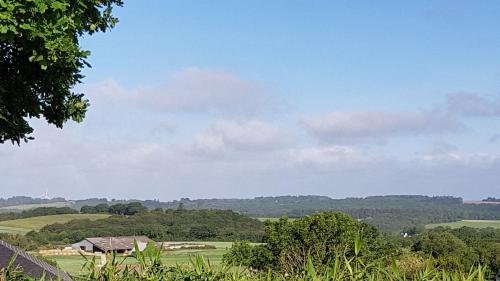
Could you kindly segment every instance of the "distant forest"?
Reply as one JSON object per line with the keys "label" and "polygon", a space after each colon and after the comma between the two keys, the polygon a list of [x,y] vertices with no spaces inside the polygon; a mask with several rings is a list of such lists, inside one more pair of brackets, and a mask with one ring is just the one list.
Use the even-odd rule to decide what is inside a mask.
{"label": "distant forest", "polygon": [[22,205],[37,204],[46,204],[50,203],[67,202],[66,199],[60,197],[54,198],[49,199],[35,198],[24,196],[17,196],[6,199],[0,198],[0,208],[6,208],[14,206]]}
{"label": "distant forest", "polygon": [[[187,209],[227,209],[253,217],[276,217],[287,216],[291,218],[298,218],[321,211],[332,210],[344,212],[359,220],[364,221],[388,232],[412,231],[430,223],[450,222],[465,219],[500,219],[500,205],[490,204],[464,204],[462,198],[443,196],[434,197],[414,195],[394,195],[390,196],[374,196],[363,198],[332,199],[326,196],[294,196],[258,197],[251,199],[200,199],[192,200],[188,198],[166,202],[152,200],[138,201],[150,209],[160,208],[167,209],[175,209],[181,207]],[[76,208],[88,205],[125,203],[131,201],[126,201],[99,199],[89,199],[85,200],[75,201]]]}
{"label": "distant forest", "polygon": [[[257,242],[262,241],[263,231],[262,222],[228,210],[166,210],[156,209],[151,211],[143,210],[135,202],[130,205],[125,204],[123,209],[134,210],[136,212],[116,214],[108,218],[93,221],[86,219],[75,220],[65,223],[58,223],[45,226],[39,232],[32,231],[25,236],[40,245],[51,244],[66,244],[73,243],[88,237],[111,236],[144,235],[157,241],[191,241],[195,240],[208,241],[230,241],[245,240]],[[114,209],[121,209],[120,206]]]}
{"label": "distant forest", "polygon": [[[390,196],[374,196],[362,198],[333,199],[325,196],[294,196],[258,197],[251,199],[200,199],[192,200],[188,198],[166,202],[162,202],[158,200],[110,200],[98,198],[70,201],[72,208],[89,213],[94,212],[109,212],[105,209],[92,211],[91,206],[100,206],[132,203],[137,201],[149,209],[176,209],[181,208],[189,210],[203,210],[208,209],[231,210],[248,216],[261,218],[286,216],[292,218],[298,218],[321,211],[332,210],[345,212],[360,221],[364,221],[388,232],[411,232],[430,223],[450,222],[465,219],[482,219],[495,220],[500,219],[500,204],[464,204],[462,198],[443,196],[434,197],[414,195],[394,195]],[[16,197],[16,199],[0,199],[0,204],[10,204],[14,202],[23,202],[20,204],[29,204],[29,197]],[[39,204],[41,199],[34,199],[33,203]],[[61,202],[65,199],[58,199],[50,202]],[[111,210],[110,213],[119,213]]]}

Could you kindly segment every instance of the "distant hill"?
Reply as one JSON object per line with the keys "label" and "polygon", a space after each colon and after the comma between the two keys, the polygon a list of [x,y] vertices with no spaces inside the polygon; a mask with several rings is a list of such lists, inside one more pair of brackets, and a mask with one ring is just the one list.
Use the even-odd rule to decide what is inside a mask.
{"label": "distant hill", "polygon": [[103,204],[111,205],[121,203],[139,202],[150,209],[160,208],[165,209],[176,209],[180,207],[193,210],[210,209],[217,209],[230,210],[253,217],[275,217],[286,216],[294,218],[325,210],[335,210],[345,212],[357,219],[365,221],[386,231],[400,231],[433,223],[442,223],[463,220],[500,220],[500,205],[494,204],[464,204],[462,198],[447,196],[439,196],[433,197],[417,195],[403,195],[373,196],[362,198],[355,198],[335,199],[325,196],[306,195],[304,196],[292,196],[258,197],[250,199],[200,199],[192,200],[188,198],[166,202],[162,202],[158,200],[110,200],[103,198],[92,198],[83,200],[65,201],[70,203],[70,207],[78,210],[84,205],[92,206]]}
{"label": "distant hill", "polygon": [[0,207],[0,211],[5,212],[21,212],[21,211],[33,209],[43,207],[70,207],[73,205],[69,202],[62,201],[58,202],[43,203],[35,204],[25,204],[8,206],[4,207]]}
{"label": "distant hill", "polygon": [[431,224],[424,226],[428,229],[439,227],[461,228],[462,227],[483,228],[495,228],[500,229],[500,220],[461,220],[461,221],[446,223]]}
{"label": "distant hill", "polygon": [[38,230],[47,225],[50,225],[56,223],[66,223],[73,220],[84,219],[93,220],[102,219],[110,217],[110,215],[104,214],[60,214],[62,215],[57,215],[39,216],[27,218],[11,220],[4,221],[0,221],[0,233],[12,233],[25,234],[32,230]]}
{"label": "distant hill", "polygon": [[59,198],[61,197],[49,199],[35,198],[24,196],[17,196],[9,198],[6,199],[0,198],[0,209],[17,209],[15,208],[8,208],[23,205],[41,205],[55,203],[67,202],[68,201],[64,198]]}

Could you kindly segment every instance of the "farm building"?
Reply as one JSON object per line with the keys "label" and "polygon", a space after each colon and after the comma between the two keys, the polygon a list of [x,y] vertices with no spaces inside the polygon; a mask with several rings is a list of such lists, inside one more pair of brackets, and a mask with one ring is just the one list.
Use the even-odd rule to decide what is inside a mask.
{"label": "farm building", "polygon": [[0,269],[8,266],[13,259],[12,267],[16,269],[20,270],[27,275],[36,278],[40,278],[45,275],[45,280],[51,280],[72,281],[71,277],[65,272],[29,254],[24,251],[1,240],[0,241]]}
{"label": "farm building", "polygon": [[123,253],[128,253],[133,252],[134,248],[134,243],[137,242],[138,247],[140,251],[144,250],[150,240],[147,236],[123,236],[121,237],[101,237],[87,238],[77,243],[72,244],[72,248],[82,250],[88,252],[99,252],[106,253],[110,252]]}

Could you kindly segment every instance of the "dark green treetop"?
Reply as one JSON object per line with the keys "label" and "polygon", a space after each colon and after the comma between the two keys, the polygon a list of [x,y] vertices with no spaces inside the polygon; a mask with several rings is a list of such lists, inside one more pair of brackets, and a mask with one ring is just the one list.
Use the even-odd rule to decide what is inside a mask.
{"label": "dark green treetop", "polygon": [[71,90],[83,77],[80,70],[89,65],[86,60],[91,52],[80,49],[79,38],[84,35],[107,30],[117,24],[117,19],[111,15],[113,7],[123,5],[122,0],[0,0],[0,144],[9,140],[14,143],[30,140],[33,129],[28,122],[30,118],[45,118],[47,122],[61,128],[65,122],[71,119],[77,122],[82,121],[89,104],[82,93],[76,93]]}

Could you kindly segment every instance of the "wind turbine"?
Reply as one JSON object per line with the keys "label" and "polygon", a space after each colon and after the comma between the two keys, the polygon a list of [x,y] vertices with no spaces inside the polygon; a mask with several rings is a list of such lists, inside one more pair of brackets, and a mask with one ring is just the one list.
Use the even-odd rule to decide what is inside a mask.
{"label": "wind turbine", "polygon": [[47,200],[51,198],[48,196],[48,189],[46,189],[45,193],[41,195],[38,196],[39,198]]}

